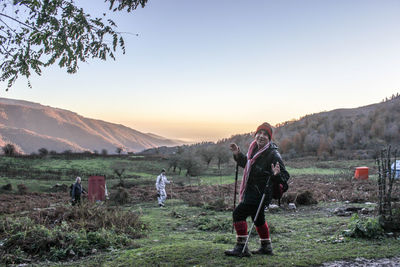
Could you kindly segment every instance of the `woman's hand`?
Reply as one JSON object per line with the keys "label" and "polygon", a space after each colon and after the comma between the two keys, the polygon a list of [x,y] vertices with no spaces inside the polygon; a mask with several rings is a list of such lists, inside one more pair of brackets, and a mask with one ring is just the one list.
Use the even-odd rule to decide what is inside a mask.
{"label": "woman's hand", "polygon": [[271,164],[271,168],[273,172],[274,177],[275,176],[279,174],[280,172],[280,167],[279,162],[276,162],[275,167],[273,163]]}

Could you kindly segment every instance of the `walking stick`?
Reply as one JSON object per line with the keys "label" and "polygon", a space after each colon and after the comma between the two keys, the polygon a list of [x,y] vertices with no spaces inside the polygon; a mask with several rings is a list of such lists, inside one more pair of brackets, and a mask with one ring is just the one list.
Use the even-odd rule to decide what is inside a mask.
{"label": "walking stick", "polygon": [[[238,163],[236,163],[235,179],[234,194],[234,201],[233,210],[235,210],[236,206],[236,202],[237,188],[238,172]],[[234,231],[234,224],[232,224],[232,234]]]}
{"label": "walking stick", "polygon": [[[259,205],[255,216],[251,227],[246,240],[245,244],[243,248],[242,253],[243,254],[248,244],[249,239],[253,228],[258,217],[260,211],[263,206],[263,204],[266,194],[264,189],[264,193],[263,194]],[[267,187],[269,187],[270,176],[267,181]]]}
{"label": "walking stick", "polygon": [[[174,180],[173,182],[171,178],[171,181],[169,185],[169,186],[171,189],[171,197],[170,198],[172,202],[172,186],[174,182]],[[173,206],[172,203],[171,205]]]}
{"label": "walking stick", "polygon": [[170,184],[171,197],[170,197],[172,201],[173,194],[171,193],[173,193],[172,188],[173,182],[172,180]]}

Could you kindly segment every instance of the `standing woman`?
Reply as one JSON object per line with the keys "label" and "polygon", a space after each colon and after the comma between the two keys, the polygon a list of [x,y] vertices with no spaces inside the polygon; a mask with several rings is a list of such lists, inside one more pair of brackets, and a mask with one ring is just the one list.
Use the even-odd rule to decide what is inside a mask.
{"label": "standing woman", "polygon": [[[269,123],[265,122],[256,128],[255,139],[250,145],[246,156],[244,155],[236,144],[231,144],[230,148],[233,153],[234,158],[238,165],[244,168],[243,177],[240,188],[240,202],[233,212],[233,222],[237,237],[237,242],[235,247],[231,250],[225,251],[225,254],[229,256],[249,256],[251,255],[247,247],[243,253],[242,252],[248,235],[246,218],[251,216],[253,222],[264,191],[266,195],[263,205],[265,206],[269,205],[272,199],[272,188],[276,188],[276,184],[283,192],[287,190],[287,181],[290,176],[286,170],[280,155],[275,144],[271,142],[272,134],[272,128]],[[261,209],[257,219],[254,223],[260,238],[261,247],[257,250],[251,252],[254,254],[262,254],[273,255],[271,242],[268,225],[265,220],[264,207]]]}
{"label": "standing woman", "polygon": [[81,181],[81,177],[77,176],[76,179],[75,183],[73,186],[71,194],[72,198],[72,205],[78,204],[79,206],[81,203],[81,196],[84,192],[83,188],[82,187]]}

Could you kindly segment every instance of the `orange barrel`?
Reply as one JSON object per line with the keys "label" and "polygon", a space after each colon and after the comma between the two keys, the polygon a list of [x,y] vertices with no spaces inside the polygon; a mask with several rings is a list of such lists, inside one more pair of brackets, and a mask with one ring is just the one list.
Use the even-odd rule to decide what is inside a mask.
{"label": "orange barrel", "polygon": [[357,167],[355,171],[354,177],[355,179],[364,180],[368,179],[369,168],[367,167]]}
{"label": "orange barrel", "polygon": [[88,182],[88,197],[90,201],[104,201],[105,199],[105,177],[103,176],[90,176]]}

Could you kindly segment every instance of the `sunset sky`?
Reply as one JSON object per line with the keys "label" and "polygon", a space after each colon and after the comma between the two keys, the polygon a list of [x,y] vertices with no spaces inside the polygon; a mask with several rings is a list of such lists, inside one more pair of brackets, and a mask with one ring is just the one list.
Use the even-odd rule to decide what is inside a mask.
{"label": "sunset sky", "polygon": [[118,53],[116,61],[91,60],[81,64],[77,74],[71,75],[55,66],[45,70],[41,76],[32,77],[32,89],[28,88],[26,79],[22,78],[7,92],[0,90],[0,97],[26,100],[73,111],[83,116],[122,124],[143,132],[151,132],[165,137],[194,141],[215,141],[235,134],[251,132],[262,122],[267,121],[273,124],[299,118],[304,115],[341,108],[352,108],[375,103],[400,91],[400,0],[337,0],[333,1],[309,0],[276,1],[260,0],[241,1],[237,0],[149,0],[147,6],[130,13],[121,12],[112,14],[102,0],[76,0],[77,4],[92,14],[100,16],[105,10],[118,25],[121,32],[125,32],[126,54]]}

